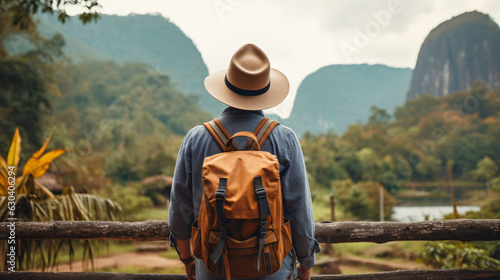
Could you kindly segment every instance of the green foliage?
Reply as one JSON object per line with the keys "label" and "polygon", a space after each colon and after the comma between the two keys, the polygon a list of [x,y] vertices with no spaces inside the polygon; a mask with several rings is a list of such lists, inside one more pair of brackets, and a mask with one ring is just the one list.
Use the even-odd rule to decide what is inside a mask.
{"label": "green foliage", "polygon": [[496,192],[500,193],[500,177],[496,177],[492,179],[491,180],[490,182],[491,186],[491,190],[495,191]]}
{"label": "green foliage", "polygon": [[370,110],[371,111],[371,115],[369,117],[369,124],[378,125],[387,125],[391,119],[391,115],[387,113],[387,111],[376,106],[372,106]]}
{"label": "green foliage", "polygon": [[[500,90],[489,90],[478,81],[471,90],[454,93],[442,98],[438,98],[428,95],[423,95],[396,109],[394,122],[387,122],[387,115],[379,108],[372,108],[372,115],[366,124],[352,124],[341,137],[331,133],[320,135],[305,134],[301,142],[306,160],[308,171],[322,187],[328,187],[332,181],[350,178],[353,182],[370,181],[381,183],[387,190],[393,192],[406,181],[447,181],[447,163],[453,162],[451,171],[455,180],[472,180],[479,178],[488,181],[497,175],[500,162],[500,121]],[[463,105],[472,100],[477,106],[467,108]]]}
{"label": "green foliage", "polygon": [[446,242],[430,242],[425,245],[423,250],[420,254],[419,260],[423,263],[437,269],[454,269],[458,268],[471,269],[500,269],[500,261],[496,259],[489,257],[487,252],[484,250],[475,248],[466,243]]}
{"label": "green foliage", "polygon": [[129,221],[133,221],[137,220],[143,210],[152,205],[152,202],[150,198],[145,196],[141,192],[141,186],[137,184],[131,184],[126,186],[116,185],[116,184],[100,190],[98,193],[99,196],[106,197],[112,200],[117,202],[121,206],[123,214],[123,220]]}
{"label": "green foliage", "polygon": [[[347,216],[343,218],[349,219],[372,220],[378,220],[380,215],[379,200],[379,193],[381,186],[380,184],[371,182],[362,182],[354,183],[350,180],[345,180],[341,181],[335,181],[332,186],[336,197],[337,203],[342,211]],[[396,203],[396,199],[384,189],[384,218],[387,219],[392,215],[392,210]]]}
{"label": "green foliage", "polygon": [[163,174],[168,175],[173,174],[177,150],[184,135],[189,129],[209,119],[209,115],[198,108],[195,96],[187,96],[175,88],[171,83],[168,75],[154,71],[149,65],[142,63],[128,63],[121,65],[111,62],[94,61],[63,66],[57,74],[61,97],[52,98],[55,114],[53,121],[54,125],[67,133],[66,141],[70,142],[76,153],[71,155],[60,171],[79,189],[100,189],[106,186],[108,179],[121,183],[141,180],[148,176]]}
{"label": "green foliage", "polygon": [[83,23],[87,23],[100,17],[96,9],[102,6],[95,0],[58,0],[60,1],[46,0],[41,1],[35,0],[3,0],[0,4],[0,9],[12,13],[12,24],[18,26],[22,29],[28,29],[34,24],[32,16],[38,14],[49,14],[51,15],[56,14],[58,20],[64,23],[69,16],[65,9],[71,6],[85,9],[85,11],[78,16]]}
{"label": "green foliage", "polygon": [[350,188],[347,196],[341,196],[338,200],[345,212],[350,213],[353,217],[357,217],[361,219],[367,219],[369,215],[368,200],[366,195],[363,191],[359,189],[357,185]]}
{"label": "green foliage", "polygon": [[[0,133],[0,152],[4,153],[9,141],[8,137],[14,133],[15,129],[19,127],[25,141],[23,158],[28,158],[42,142],[44,126],[47,118],[51,111],[51,104],[48,95],[58,95],[58,89],[54,82],[54,73],[52,66],[55,60],[61,57],[64,40],[59,34],[55,34],[51,39],[42,38],[35,30],[21,30],[10,25],[11,15],[0,11],[0,85],[0,126],[4,133]],[[9,53],[6,46],[12,44],[12,40],[20,40],[21,35],[32,47],[14,56]]]}
{"label": "green foliage", "polygon": [[474,172],[475,175],[488,181],[496,174],[498,170],[498,166],[496,165],[492,159],[487,156],[477,163],[477,168]]}

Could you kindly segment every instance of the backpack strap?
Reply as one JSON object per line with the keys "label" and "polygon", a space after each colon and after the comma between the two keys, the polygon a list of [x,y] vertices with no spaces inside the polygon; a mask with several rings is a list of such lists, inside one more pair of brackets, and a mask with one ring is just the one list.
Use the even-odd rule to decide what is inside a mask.
{"label": "backpack strap", "polygon": [[226,193],[227,182],[227,178],[220,178],[219,186],[215,194],[216,202],[216,209],[217,217],[219,221],[219,241],[217,246],[215,250],[211,256],[210,255],[210,260],[215,264],[219,259],[223,251],[227,234],[227,227],[230,221],[225,217],[224,210],[224,204]]}
{"label": "backpack strap", "polygon": [[[257,267],[257,271],[260,271],[260,262],[264,247],[265,243],[265,238],[267,231],[267,219],[270,214],[270,210],[267,198],[267,194],[265,189],[262,184],[262,177],[254,177],[254,189],[256,194],[258,205],[260,222],[259,220],[258,243],[258,250]],[[265,262],[265,256],[264,259]]]}
{"label": "backpack strap", "polygon": [[[226,144],[227,143],[229,138],[231,138],[231,135],[223,125],[220,121],[220,120],[216,118],[214,120],[207,122],[203,124],[205,127],[210,133],[224,152]],[[232,144],[234,150],[238,149],[234,142]]]}
{"label": "backpack strap", "polygon": [[[267,118],[263,118],[256,128],[253,133],[257,136],[259,146],[262,147],[262,146],[272,131],[279,123],[279,122],[271,120]],[[247,150],[252,149],[254,145],[252,140],[251,140],[247,143],[246,148]]]}

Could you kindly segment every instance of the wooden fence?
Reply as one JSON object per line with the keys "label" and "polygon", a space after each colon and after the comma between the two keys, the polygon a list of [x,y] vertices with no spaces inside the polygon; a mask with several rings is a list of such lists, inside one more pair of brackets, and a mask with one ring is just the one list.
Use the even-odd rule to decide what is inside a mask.
{"label": "wooden fence", "polygon": [[[316,239],[322,243],[367,242],[382,243],[393,241],[432,240],[483,241],[500,240],[500,220],[482,220],[461,219],[455,220],[419,222],[335,222],[315,223]],[[166,221],[129,222],[82,221],[62,222],[16,222],[16,239],[83,239],[106,240],[139,241],[167,240],[169,235],[168,225]],[[312,279],[385,279],[500,279],[500,270],[478,270],[457,269],[453,270],[423,270],[387,272],[357,275],[315,275]],[[52,280],[67,279],[75,280],[84,279],[107,280],[121,279],[154,280],[159,279],[168,280],[187,279],[185,275],[136,274],[92,272],[16,272],[12,273],[0,272],[0,279],[48,279]],[[10,231],[6,223],[0,223],[0,239],[8,238]]]}

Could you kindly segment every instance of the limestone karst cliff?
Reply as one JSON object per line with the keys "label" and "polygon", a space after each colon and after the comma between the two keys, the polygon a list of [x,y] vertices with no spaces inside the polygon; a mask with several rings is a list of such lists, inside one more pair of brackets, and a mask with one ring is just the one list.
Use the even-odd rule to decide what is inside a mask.
{"label": "limestone karst cliff", "polygon": [[422,44],[414,71],[410,88],[407,94],[407,100],[414,99],[424,92],[438,97],[447,95],[456,91],[470,89],[475,80],[480,80],[489,87],[500,87],[500,30],[498,24],[491,19],[489,15],[475,11],[462,14],[442,23],[432,30]]}

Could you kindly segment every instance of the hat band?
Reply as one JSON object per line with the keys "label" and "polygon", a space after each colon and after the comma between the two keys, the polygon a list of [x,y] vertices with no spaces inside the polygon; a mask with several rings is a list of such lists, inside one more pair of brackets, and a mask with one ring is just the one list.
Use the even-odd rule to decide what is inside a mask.
{"label": "hat band", "polygon": [[239,88],[230,83],[227,78],[227,74],[225,77],[225,83],[228,88],[232,91],[238,94],[246,96],[257,96],[265,93],[269,90],[270,86],[270,82],[269,81],[268,85],[261,89],[257,90],[247,90]]}

